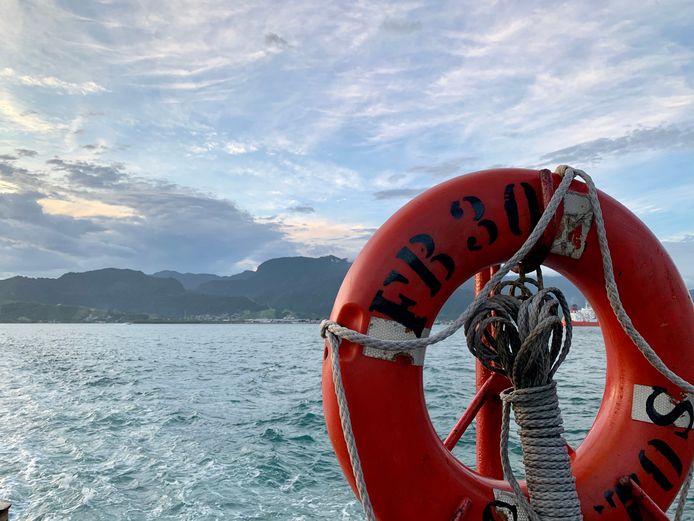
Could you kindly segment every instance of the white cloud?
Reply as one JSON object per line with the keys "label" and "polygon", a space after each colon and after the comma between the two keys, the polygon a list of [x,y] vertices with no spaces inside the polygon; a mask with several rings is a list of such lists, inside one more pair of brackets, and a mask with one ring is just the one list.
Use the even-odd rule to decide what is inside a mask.
{"label": "white cloud", "polygon": [[224,150],[231,155],[235,155],[244,154],[257,151],[258,149],[257,145],[250,143],[233,142],[229,142],[224,145]]}
{"label": "white cloud", "polygon": [[340,257],[355,258],[366,242],[374,232],[373,228],[363,224],[355,223],[341,223],[330,221],[324,218],[303,215],[278,218],[269,221],[276,223],[281,230],[296,244],[298,253],[302,255],[313,256],[320,256],[330,254]]}
{"label": "white cloud", "polygon": [[63,129],[64,125],[50,122],[44,119],[32,110],[27,110],[22,108],[13,100],[8,96],[0,94],[0,117],[23,130],[31,132],[42,133],[47,133]]}
{"label": "white cloud", "polygon": [[65,92],[69,94],[80,94],[82,95],[93,94],[107,91],[104,87],[93,81],[89,81],[77,83],[69,82],[62,80],[52,76],[34,76],[26,74],[19,74],[11,68],[3,68],[0,72],[0,77],[12,80],[22,85],[26,86],[47,88]]}

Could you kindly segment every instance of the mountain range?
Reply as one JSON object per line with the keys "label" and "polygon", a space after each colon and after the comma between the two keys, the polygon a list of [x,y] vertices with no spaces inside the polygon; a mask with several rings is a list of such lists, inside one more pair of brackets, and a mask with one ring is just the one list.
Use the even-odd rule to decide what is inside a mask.
{"label": "mountain range", "polygon": [[[0,321],[10,322],[171,321],[234,321],[248,319],[320,319],[328,316],[341,283],[352,263],[331,255],[319,258],[293,257],[271,259],[259,265],[257,269],[230,276],[162,271],[149,275],[135,270],[108,268],[80,273],[67,273],[57,278],[30,278],[18,276],[0,281]],[[440,320],[455,319],[473,299],[472,281],[468,281],[451,296],[439,315]],[[585,300],[578,290],[562,276],[546,276],[545,286],[559,286],[571,304],[583,305]]]}

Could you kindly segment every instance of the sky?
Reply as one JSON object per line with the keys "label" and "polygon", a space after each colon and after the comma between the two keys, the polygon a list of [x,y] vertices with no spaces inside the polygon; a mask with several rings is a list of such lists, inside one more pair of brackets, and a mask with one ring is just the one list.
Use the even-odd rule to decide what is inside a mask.
{"label": "sky", "polygon": [[694,286],[694,32],[694,1],[545,2],[440,2],[212,1],[56,1],[0,0],[0,227],[0,275],[50,276],[111,266],[152,272],[164,269],[232,275],[270,258],[293,255],[354,257],[375,230],[414,195],[445,180],[467,172],[499,166],[542,168],[567,163],[591,173],[599,188],[621,201],[649,226],[670,252],[690,288]]}

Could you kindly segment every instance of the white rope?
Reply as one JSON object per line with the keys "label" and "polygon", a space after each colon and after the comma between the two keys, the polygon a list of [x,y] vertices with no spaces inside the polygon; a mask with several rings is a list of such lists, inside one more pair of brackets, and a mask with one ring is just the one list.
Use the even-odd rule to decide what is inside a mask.
{"label": "white rope", "polygon": [[[694,385],[688,382],[669,369],[636,329],[620,301],[607,239],[604,220],[596,189],[591,177],[583,171],[563,165],[556,169],[556,173],[563,177],[537,224],[521,247],[490,279],[468,307],[451,325],[429,337],[410,340],[384,340],[368,336],[340,325],[330,319],[321,322],[321,336],[329,339],[331,348],[333,379],[344,434],[360,498],[369,521],[376,519],[369,499],[349,417],[349,413],[339,368],[339,344],[341,339],[377,349],[403,351],[417,349],[435,344],[451,336],[463,326],[477,309],[486,299],[492,289],[517,265],[525,258],[543,234],[569,190],[572,181],[577,177],[583,178],[587,186],[589,198],[594,214],[603,266],[607,296],[615,315],[627,334],[650,364],[673,383],[688,393],[694,394]],[[680,521],[683,510],[683,500],[682,498],[674,521]],[[691,479],[687,479],[680,493],[685,496]],[[694,467],[694,463],[690,469],[690,475]]]}
{"label": "white rope", "polygon": [[331,346],[331,363],[332,373],[335,391],[342,428],[350,459],[357,489],[366,517],[367,521],[377,521],[370,500],[364,478],[352,428],[348,404],[346,398],[341,373],[339,361],[339,349],[340,339],[334,334],[328,331],[327,336]]}

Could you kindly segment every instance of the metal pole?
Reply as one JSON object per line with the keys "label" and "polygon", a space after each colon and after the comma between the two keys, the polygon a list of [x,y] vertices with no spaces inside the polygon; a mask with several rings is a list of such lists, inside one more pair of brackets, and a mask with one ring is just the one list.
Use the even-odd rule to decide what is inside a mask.
{"label": "metal pole", "polygon": [[[491,390],[479,411],[476,417],[476,469],[479,474],[496,479],[503,479],[499,444],[501,429],[502,403],[499,397],[499,392],[508,386],[506,378],[502,378],[500,388]],[[478,295],[484,286],[490,279],[492,275],[498,271],[499,266],[494,266],[475,274],[475,295]],[[484,367],[480,362],[476,360],[476,388],[478,392],[493,373]]]}
{"label": "metal pole", "polygon": [[9,510],[12,504],[6,501],[0,500],[0,521],[8,521],[9,517]]}

